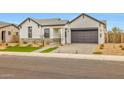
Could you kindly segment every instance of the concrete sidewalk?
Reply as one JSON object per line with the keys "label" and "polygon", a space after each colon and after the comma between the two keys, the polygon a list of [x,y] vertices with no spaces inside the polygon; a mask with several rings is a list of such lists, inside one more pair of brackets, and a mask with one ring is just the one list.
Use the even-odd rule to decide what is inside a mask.
{"label": "concrete sidewalk", "polygon": [[45,53],[47,54],[43,53],[28,53],[30,52],[26,53],[12,52],[0,52],[0,55],[8,55],[23,56],[29,56],[44,57],[48,57],[61,58],[76,59],[83,59],[94,60],[98,60],[113,61],[123,61],[124,63],[124,56],[120,56],[106,55],[93,55],[79,54],[67,54],[53,53]]}

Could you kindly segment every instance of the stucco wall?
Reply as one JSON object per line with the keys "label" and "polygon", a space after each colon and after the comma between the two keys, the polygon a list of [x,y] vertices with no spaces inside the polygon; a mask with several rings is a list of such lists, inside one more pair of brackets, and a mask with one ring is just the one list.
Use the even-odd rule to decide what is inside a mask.
{"label": "stucco wall", "polygon": [[[32,41],[34,38],[34,40],[39,38],[44,37],[44,29],[49,28],[50,30],[50,39],[53,40],[59,38],[63,38],[62,41],[60,42],[65,42],[63,44],[66,42],[64,41],[63,40],[65,40],[64,32],[65,33],[64,26],[47,26],[43,27],[39,26],[34,22],[30,20],[31,21],[28,20],[22,24],[20,28],[20,42],[22,42],[22,40],[26,40],[27,42],[28,36],[28,27],[30,27],[31,25],[32,29]],[[59,30],[54,30],[54,29],[58,29]],[[61,32],[62,30],[63,32]]]}
{"label": "stucco wall", "polygon": [[[88,28],[97,27],[98,29],[98,42],[99,44],[103,44],[105,40],[104,35],[104,34],[106,30],[107,29],[103,27],[105,26],[99,22],[96,21],[89,17],[85,16],[80,16],[80,17],[76,19],[76,20],[71,23],[70,23],[69,27],[72,28]],[[101,36],[103,37],[100,37],[100,35],[101,33],[102,35]]]}
{"label": "stucco wall", "polygon": [[[2,43],[2,31],[5,31],[5,41],[6,43],[14,41],[11,39],[13,39],[13,35],[16,35],[16,31],[17,32],[19,32],[19,28],[18,30],[15,26],[9,26],[7,27],[1,28],[0,31],[0,43]],[[8,34],[9,30],[11,33],[11,35]],[[20,33],[18,33],[18,34],[19,34]]]}
{"label": "stucco wall", "polygon": [[69,24],[70,28],[81,28],[94,27],[98,27],[99,25],[100,24],[96,21],[95,21],[92,19],[86,16],[82,17],[84,16],[80,16],[80,17],[76,19],[76,20],[71,23],[70,22],[70,26]]}
{"label": "stucco wall", "polygon": [[60,29],[53,29],[53,38],[61,38],[61,34]]}
{"label": "stucco wall", "polygon": [[41,27],[39,26],[34,22],[30,20],[31,21],[27,20],[26,22],[21,25],[20,30],[20,38],[28,38],[28,27],[32,26],[30,27],[32,27],[32,38],[40,38],[41,36]]}

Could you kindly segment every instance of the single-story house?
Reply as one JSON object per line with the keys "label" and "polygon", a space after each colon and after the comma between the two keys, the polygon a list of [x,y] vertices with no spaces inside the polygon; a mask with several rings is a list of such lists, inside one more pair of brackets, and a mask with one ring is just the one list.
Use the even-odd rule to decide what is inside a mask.
{"label": "single-story house", "polygon": [[20,30],[20,42],[28,42],[39,41],[44,39],[48,39],[53,42],[57,41],[61,41],[59,42],[64,45],[64,44],[79,43],[94,43],[103,44],[105,40],[104,39],[104,34],[107,30],[106,23],[105,21],[101,21],[94,18],[86,14],[83,13],[71,21],[59,19],[60,18],[43,19],[28,18],[22,22],[19,26]]}
{"label": "single-story house", "polygon": [[0,22],[0,43],[14,43],[18,41],[19,35],[19,30],[18,26],[15,25],[15,24],[3,22]]}

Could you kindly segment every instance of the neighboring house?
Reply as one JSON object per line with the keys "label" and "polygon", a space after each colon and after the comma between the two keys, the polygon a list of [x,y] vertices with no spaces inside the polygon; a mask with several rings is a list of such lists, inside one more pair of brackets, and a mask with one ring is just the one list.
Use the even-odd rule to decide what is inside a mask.
{"label": "neighboring house", "polygon": [[51,19],[40,19],[28,18],[22,22],[19,26],[20,30],[20,42],[33,42],[35,41],[40,42],[41,39],[47,39],[51,41],[49,42],[53,42],[60,41],[60,43],[64,45],[64,44],[77,43],[96,43],[100,44],[104,43],[104,34],[106,30],[107,32],[106,26],[106,22],[104,21],[100,21],[86,14],[83,13],[71,21],[70,22],[67,20],[63,20],[55,18]]}
{"label": "neighboring house", "polygon": [[19,37],[19,32],[18,34],[19,30],[18,27],[16,25],[9,23],[4,22],[0,22],[0,43],[13,43],[17,42]]}

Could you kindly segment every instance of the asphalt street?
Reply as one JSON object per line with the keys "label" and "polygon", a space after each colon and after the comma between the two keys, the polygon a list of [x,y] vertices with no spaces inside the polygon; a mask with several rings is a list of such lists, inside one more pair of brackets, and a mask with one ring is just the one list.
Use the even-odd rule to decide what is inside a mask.
{"label": "asphalt street", "polygon": [[31,57],[19,56],[15,56],[1,55],[0,58],[0,78],[3,79],[124,79],[124,62],[105,61],[92,60],[74,59],[57,58],[39,57]]}

